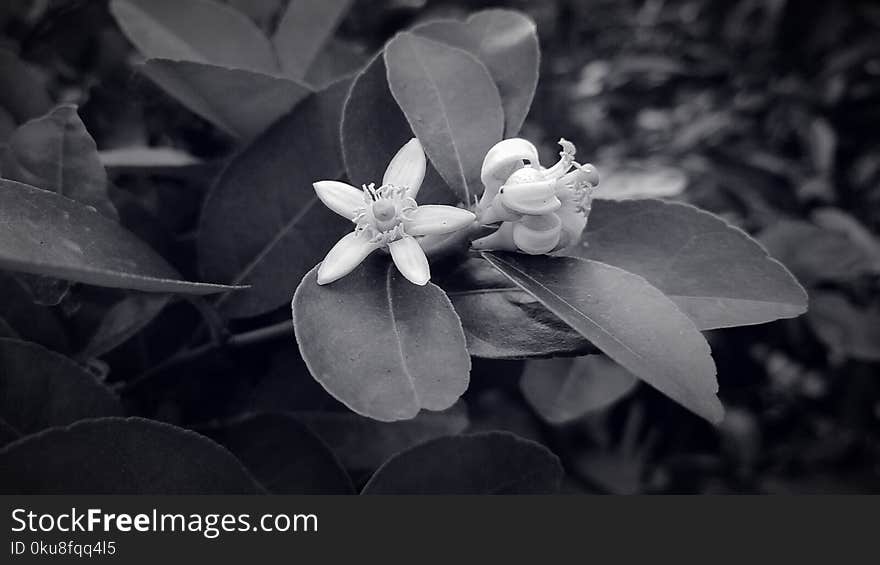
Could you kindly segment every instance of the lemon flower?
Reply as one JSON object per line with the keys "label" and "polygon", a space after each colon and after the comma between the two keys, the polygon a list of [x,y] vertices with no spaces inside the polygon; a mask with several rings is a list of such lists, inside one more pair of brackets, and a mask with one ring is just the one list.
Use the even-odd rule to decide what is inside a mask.
{"label": "lemon flower", "polygon": [[481,178],[485,188],[483,195],[477,206],[478,222],[483,225],[500,224],[495,232],[472,242],[472,248],[478,250],[489,249],[515,251],[530,254],[545,254],[560,250],[577,242],[587,222],[594,188],[599,184],[598,173],[592,165],[580,165],[574,161],[575,147],[571,142],[560,138],[560,160],[549,168],[541,167],[535,146],[524,139],[513,138],[501,141],[487,153],[482,167]]}
{"label": "lemon flower", "polygon": [[470,211],[446,205],[418,205],[415,199],[425,176],[426,160],[424,151],[418,139],[413,138],[400,149],[389,164],[378,188],[372,183],[360,189],[345,183],[336,181],[320,181],[313,184],[318,197],[328,208],[353,222],[356,226],[353,232],[343,237],[328,253],[318,269],[317,283],[321,285],[330,283],[348,274],[376,249],[387,249],[400,273],[411,282],[418,285],[425,285],[431,277],[427,258],[417,238],[428,235],[440,235],[454,232],[474,223],[475,215]]}

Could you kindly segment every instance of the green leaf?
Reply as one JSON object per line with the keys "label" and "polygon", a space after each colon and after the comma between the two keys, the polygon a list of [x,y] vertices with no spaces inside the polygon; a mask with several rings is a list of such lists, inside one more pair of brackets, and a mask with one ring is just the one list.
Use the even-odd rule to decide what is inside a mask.
{"label": "green leaf", "polygon": [[596,350],[591,344],[546,308],[535,298],[515,285],[483,259],[474,257],[469,259],[450,272],[441,274],[435,282],[446,291],[461,319],[470,355],[478,357],[501,359],[515,359],[589,353]]}
{"label": "green leaf", "polygon": [[67,425],[81,419],[108,416],[117,416],[123,414],[119,400],[113,392],[82,367],[66,357],[33,343],[4,338],[0,340],[0,418],[22,435],[34,433],[49,427]]}
{"label": "green leaf", "polygon": [[331,284],[319,286],[316,281],[317,267],[304,277],[293,298],[293,322],[301,354],[314,378],[331,394],[355,412],[380,421],[406,420],[415,417],[421,408],[437,411],[451,407],[466,390],[469,382],[470,361],[458,317],[442,290],[430,283],[425,286],[413,285],[401,276],[387,256],[376,253],[349,275]]}
{"label": "green leaf", "polygon": [[19,338],[20,336],[12,326],[10,326],[8,322],[1,317],[0,318],[0,338]]}
{"label": "green leaf", "polygon": [[533,360],[527,362],[520,380],[520,388],[529,403],[544,420],[556,424],[571,422],[589,413],[609,407],[630,393],[638,382],[634,376],[618,364],[601,355],[591,355],[586,357]]}
{"label": "green leaf", "polygon": [[602,174],[601,184],[595,195],[596,199],[620,200],[640,198],[655,198],[674,197],[680,195],[688,185],[688,178],[681,170],[671,167],[665,167],[650,163],[639,167],[631,166],[608,170],[604,167],[599,167]]}
{"label": "green leaf", "polygon": [[305,82],[317,89],[324,88],[330,84],[345,77],[350,77],[358,73],[370,59],[367,54],[363,53],[356,45],[341,40],[331,39],[310,66],[304,78]]}
{"label": "green leaf", "polygon": [[[380,52],[354,79],[344,105],[341,129],[342,152],[348,177],[355,185],[368,184],[372,182],[381,183],[386,167],[400,148],[414,136],[413,131],[389,89],[384,59]],[[455,197],[432,165],[429,162],[418,198],[420,203],[453,203]]]}
{"label": "green leaf", "polygon": [[26,341],[37,343],[57,352],[66,354],[70,352],[70,344],[66,332],[54,310],[35,303],[26,288],[17,276],[0,272],[0,287],[2,291],[0,295],[0,316],[16,334],[8,337],[19,337]]}
{"label": "green leaf", "polygon": [[465,22],[449,21],[434,21],[415,27],[411,32],[466,50],[479,59],[487,68],[495,82],[501,98],[505,117],[504,138],[513,137],[519,132],[531,105],[539,77],[540,50],[535,23],[522,13],[513,10],[491,9],[474,13]]}
{"label": "green leaf", "polygon": [[480,171],[483,158],[491,147],[501,139],[504,129],[504,115],[498,90],[486,67],[471,54],[463,50],[409,33],[400,33],[386,45],[384,54],[390,90],[438,172],[463,202],[470,203],[481,193]]}
{"label": "green leaf", "polygon": [[294,80],[243,69],[234,69],[205,63],[164,59],[151,59],[139,66],[140,71],[147,76],[188,109],[232,135],[248,139],[254,137],[288,112],[310,93],[309,87]]}
{"label": "green leaf", "polygon": [[117,347],[135,335],[152,321],[168,304],[171,296],[159,294],[137,294],[127,295],[114,304],[105,312],[92,336],[86,345],[78,355],[79,359],[91,359],[99,357]]}
{"label": "green leaf", "polygon": [[350,6],[353,0],[329,0],[313,1],[291,0],[280,20],[272,39],[282,70],[289,76],[300,79],[304,77],[321,50],[331,37],[340,21]]}
{"label": "green leaf", "polygon": [[5,49],[0,49],[0,105],[14,118],[17,123],[21,123],[38,116],[42,115],[51,109],[52,103],[46,85],[46,79],[37,68],[23,61],[13,53]]}
{"label": "green leaf", "polygon": [[15,118],[0,104],[0,156],[6,149],[6,144],[9,137],[16,128]]}
{"label": "green leaf", "polygon": [[100,418],[80,421],[68,427],[50,429],[12,443],[0,450],[0,491],[10,494],[259,494],[265,492],[236,458],[225,449],[201,435],[166,424],[140,418]]}
{"label": "green leaf", "polygon": [[25,289],[34,303],[43,306],[58,306],[64,298],[68,295],[71,286],[71,282],[50,277],[25,273],[17,273],[14,275],[21,287]]}
{"label": "green leaf", "polygon": [[3,177],[57,193],[95,208],[107,216],[116,219],[117,213],[108,197],[106,172],[100,161],[95,143],[77,114],[77,106],[66,104],[57,107],[44,116],[29,121],[18,128],[10,137],[8,149],[3,155],[2,164]]}
{"label": "green leaf", "polygon": [[340,120],[342,104],[348,85],[342,81],[314,95],[258,138],[227,166],[206,198],[201,216],[198,243],[199,262],[204,276],[237,284],[251,284],[251,289],[223,297],[219,305],[229,317],[254,316],[274,309],[289,301],[291,291],[304,276],[352,225],[323,206],[317,198],[312,185],[317,180],[338,178],[342,171],[337,125]]}
{"label": "green leaf", "polygon": [[831,291],[811,291],[810,310],[807,315],[807,320],[817,335],[830,349],[836,355],[846,358],[851,358],[869,362],[880,361],[880,307],[876,304],[867,307],[863,307],[853,304],[842,294]]}
{"label": "green leaf", "polygon": [[810,287],[823,282],[849,282],[861,276],[880,273],[880,263],[870,252],[847,235],[837,230],[819,227],[811,223],[799,220],[782,220],[765,229],[760,235],[760,240],[773,255],[784,264],[806,285]]}
{"label": "green leaf", "polygon": [[111,0],[110,10],[125,34],[145,57],[189,61],[269,73],[277,71],[278,65],[270,42],[254,23],[241,13],[226,5],[208,0]]}
{"label": "green leaf", "polygon": [[491,432],[462,436],[437,438],[395,456],[379,468],[364,488],[362,494],[551,494],[558,491],[564,473],[558,458],[542,445],[506,432]]}
{"label": "green leaf", "polygon": [[649,200],[618,201],[595,201],[581,246],[566,250],[566,254],[611,264],[641,276],[668,296],[703,330],[763,323],[778,319],[795,317],[806,311],[806,294],[797,281],[782,264],[768,256],[766,250],[744,232],[714,215],[686,204]]}
{"label": "green leaf", "polygon": [[335,453],[346,468],[361,471],[373,471],[395,454],[436,437],[459,434],[468,427],[469,421],[465,407],[461,402],[442,412],[421,412],[411,420],[392,422],[381,422],[350,413],[322,411],[298,412],[293,415],[318,435]]}
{"label": "green leaf", "polygon": [[288,0],[225,0],[226,3],[248,17],[258,25],[261,29],[266,30],[271,29],[273,22],[277,19]]}
{"label": "green leaf", "polygon": [[278,413],[263,413],[247,415],[226,423],[201,430],[205,434],[230,450],[268,491],[274,494],[353,494],[354,490],[351,480],[329,448],[307,427],[291,415]]}
{"label": "green leaf", "polygon": [[236,410],[241,413],[260,412],[281,412],[290,413],[302,411],[340,411],[350,413],[344,406],[326,392],[324,388],[313,378],[299,353],[295,339],[291,338],[287,343],[281,343],[268,362],[268,370],[254,385]]}
{"label": "green leaf", "polygon": [[811,217],[816,224],[834,232],[846,235],[847,239],[853,243],[855,247],[866,255],[873,268],[873,272],[880,272],[880,239],[866,226],[851,214],[834,207],[824,207],[813,210]]}
{"label": "green leaf", "polygon": [[612,359],[634,374],[688,409],[712,422],[719,422],[723,416],[723,408],[716,395],[718,387],[715,377],[716,370],[708,344],[694,324],[670,299],[640,276],[597,261],[566,257],[531,256],[505,253],[483,253],[483,257],[520,287],[534,296],[548,308]]}
{"label": "green leaf", "polygon": [[156,292],[195,294],[207,294],[235,289],[229,286],[183,281],[170,265],[145,244],[115,223],[81,204],[57,194],[12,181],[0,179],[0,268],[48,276],[101,286]]}

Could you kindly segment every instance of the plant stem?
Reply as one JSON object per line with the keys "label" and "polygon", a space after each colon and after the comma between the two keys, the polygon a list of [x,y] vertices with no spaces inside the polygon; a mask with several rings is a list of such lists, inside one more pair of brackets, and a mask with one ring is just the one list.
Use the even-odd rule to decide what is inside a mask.
{"label": "plant stem", "polygon": [[171,368],[184,363],[192,361],[227,346],[235,348],[247,346],[271,340],[292,334],[292,323],[289,319],[278,323],[246,332],[231,335],[221,341],[211,341],[202,345],[181,351],[166,360],[147,370],[136,378],[121,384],[122,392],[127,392],[139,386]]}
{"label": "plant stem", "polygon": [[226,341],[226,345],[234,347],[241,347],[270,340],[281,337],[286,335],[293,336],[293,328],[291,320],[284,320],[284,321],[268,326],[230,336]]}

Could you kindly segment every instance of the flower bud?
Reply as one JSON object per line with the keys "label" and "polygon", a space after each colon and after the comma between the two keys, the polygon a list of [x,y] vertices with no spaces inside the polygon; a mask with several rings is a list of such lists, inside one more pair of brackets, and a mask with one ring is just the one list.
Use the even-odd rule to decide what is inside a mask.
{"label": "flower bud", "polygon": [[509,209],[522,214],[539,215],[555,212],[562,204],[556,195],[556,180],[551,180],[513,184],[509,182],[500,189],[498,197],[504,205]]}
{"label": "flower bud", "polygon": [[536,255],[549,253],[556,248],[559,243],[562,223],[556,213],[539,216],[527,216],[515,224],[513,230],[513,240],[517,248],[524,253]]}
{"label": "flower bud", "polygon": [[537,167],[538,161],[537,150],[534,145],[524,139],[516,138],[511,138],[502,141],[494,145],[489,151],[484,159],[481,171],[481,179],[485,188],[481,201],[481,206],[487,206],[490,200],[494,198],[502,184],[518,169],[524,167],[524,160]]}

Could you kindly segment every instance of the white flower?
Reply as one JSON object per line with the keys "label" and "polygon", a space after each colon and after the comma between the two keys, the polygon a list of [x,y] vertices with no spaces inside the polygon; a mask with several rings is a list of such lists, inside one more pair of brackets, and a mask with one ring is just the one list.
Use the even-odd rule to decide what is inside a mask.
{"label": "white flower", "polygon": [[577,242],[586,224],[592,198],[592,192],[599,182],[598,174],[592,165],[580,165],[574,161],[575,149],[573,144],[563,139],[559,141],[562,148],[559,161],[550,168],[541,167],[534,145],[524,139],[514,138],[500,141],[486,154],[481,173],[485,191],[477,207],[479,223],[485,225],[500,224],[495,232],[472,243],[472,248],[480,250],[492,249],[515,251],[531,254],[543,254],[556,251]]}
{"label": "white flower", "polygon": [[431,277],[428,260],[417,239],[421,236],[447,234],[461,229],[473,223],[476,217],[472,212],[451,206],[439,205],[418,205],[415,199],[424,178],[426,167],[425,153],[419,141],[413,138],[398,151],[386,169],[381,186],[364,185],[362,190],[348,184],[336,181],[320,181],[313,184],[318,197],[327,207],[356,224],[355,230],[341,239],[329,252],[318,269],[317,282],[321,285],[330,283],[348,274],[376,249],[385,248],[389,250],[395,264],[402,275],[414,284],[425,285]]}

